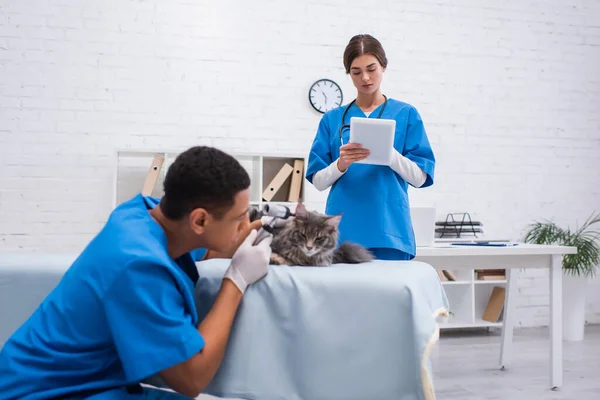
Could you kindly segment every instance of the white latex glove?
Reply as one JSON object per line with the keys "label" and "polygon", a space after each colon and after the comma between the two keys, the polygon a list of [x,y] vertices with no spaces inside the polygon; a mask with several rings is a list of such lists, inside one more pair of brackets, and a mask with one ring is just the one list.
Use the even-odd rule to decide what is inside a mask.
{"label": "white latex glove", "polygon": [[231,264],[225,273],[224,278],[230,279],[239,289],[243,294],[250,283],[254,283],[262,278],[267,274],[270,257],[272,252],[270,246],[273,237],[270,235],[264,239],[257,245],[253,247],[253,243],[257,236],[257,231],[253,229],[238,248],[232,257]]}

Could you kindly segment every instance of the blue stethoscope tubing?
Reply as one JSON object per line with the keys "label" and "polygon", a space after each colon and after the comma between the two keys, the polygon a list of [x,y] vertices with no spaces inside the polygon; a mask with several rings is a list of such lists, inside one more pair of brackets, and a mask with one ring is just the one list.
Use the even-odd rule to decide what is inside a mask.
{"label": "blue stethoscope tubing", "polygon": [[[356,101],[356,99],[354,99],[345,109],[342,116],[342,124],[339,130],[339,136],[341,144],[342,145],[344,145],[343,140],[343,131],[346,129],[350,129],[350,125],[349,124],[345,124],[345,121],[346,115],[349,109]],[[380,111],[376,119],[380,119],[382,114],[385,109],[388,100],[387,96],[383,95],[385,99],[383,106]]]}

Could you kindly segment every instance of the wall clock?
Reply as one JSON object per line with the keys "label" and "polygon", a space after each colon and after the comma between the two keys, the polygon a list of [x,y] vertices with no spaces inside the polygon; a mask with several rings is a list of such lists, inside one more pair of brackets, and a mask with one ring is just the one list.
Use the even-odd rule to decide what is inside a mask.
{"label": "wall clock", "polygon": [[309,101],[312,107],[318,112],[323,113],[342,105],[343,98],[343,94],[339,85],[330,79],[323,78],[312,84],[309,91]]}

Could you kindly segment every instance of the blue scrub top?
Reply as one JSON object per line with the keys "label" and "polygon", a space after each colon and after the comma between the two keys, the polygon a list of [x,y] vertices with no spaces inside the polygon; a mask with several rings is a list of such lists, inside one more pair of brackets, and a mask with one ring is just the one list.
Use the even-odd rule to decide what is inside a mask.
{"label": "blue scrub top", "polygon": [[[408,183],[404,180],[388,166],[361,164],[352,164],[340,179],[333,184],[328,195],[325,213],[331,215],[342,214],[339,241],[351,241],[372,249],[394,249],[414,257],[416,253],[416,247],[410,215],[410,209],[408,195]],[[424,128],[423,122],[417,110],[412,105],[389,98],[381,119],[394,119],[396,123],[394,146],[401,154],[416,163],[427,175],[426,182],[420,187],[427,187],[433,184],[435,158]],[[339,158],[341,145],[339,131],[342,124],[342,115],[347,106],[342,106],[325,113],[320,122],[317,133],[310,150],[306,178],[311,183],[315,173],[325,168]],[[351,117],[367,117],[355,103],[349,109],[344,123],[349,124]],[[378,117],[382,104],[370,114],[369,119]],[[344,129],[343,138],[345,145],[349,140],[349,129]]]}
{"label": "blue scrub top", "polygon": [[163,230],[147,212],[158,203],[157,199],[139,195],[115,208],[104,227],[79,256],[60,282],[28,320],[9,339],[0,352],[0,395],[2,399],[89,398],[92,393],[105,392],[91,397],[95,399],[140,398],[148,397],[138,393],[129,394],[123,389],[105,391],[105,389],[134,385],[146,378],[192,357],[204,347],[204,340],[197,330],[198,320],[194,299],[194,288],[199,276],[194,261],[195,254],[186,254],[174,262],[167,253],[167,239]]}

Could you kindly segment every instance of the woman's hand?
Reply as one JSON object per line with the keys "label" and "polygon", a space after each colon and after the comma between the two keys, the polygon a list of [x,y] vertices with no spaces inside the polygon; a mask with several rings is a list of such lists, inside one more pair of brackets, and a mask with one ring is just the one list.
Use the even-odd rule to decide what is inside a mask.
{"label": "woman's hand", "polygon": [[369,149],[364,149],[361,144],[355,143],[349,143],[340,147],[340,156],[337,162],[337,167],[340,172],[345,172],[348,167],[353,163],[364,159],[368,157],[370,153]]}

